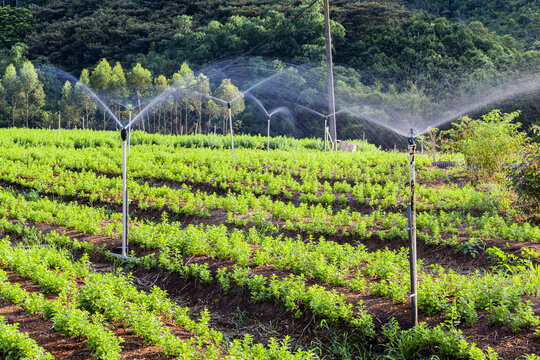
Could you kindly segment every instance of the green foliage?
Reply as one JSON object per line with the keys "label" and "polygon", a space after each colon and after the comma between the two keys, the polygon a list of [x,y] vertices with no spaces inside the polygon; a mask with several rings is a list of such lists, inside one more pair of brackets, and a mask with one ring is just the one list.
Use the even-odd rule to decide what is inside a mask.
{"label": "green foliage", "polygon": [[25,8],[8,6],[0,6],[0,49],[10,47],[16,43],[24,41],[26,37],[34,31],[35,27],[35,21],[31,11]]}
{"label": "green foliage", "polygon": [[9,324],[6,323],[3,317],[0,317],[0,353],[4,355],[6,360],[28,359],[39,360],[51,360],[55,358],[42,348],[32,339],[25,333],[20,332],[18,329],[19,323]]}
{"label": "green foliage", "polygon": [[527,137],[525,133],[519,131],[521,124],[513,121],[519,116],[520,112],[515,112],[507,114],[502,114],[499,110],[495,110],[479,119],[472,119],[468,117],[462,118],[460,122],[452,124],[453,128],[444,133],[447,137],[444,144],[446,150],[462,153],[465,157],[467,164],[472,171],[481,177],[483,171],[490,175],[503,170],[504,166],[509,163],[520,157],[522,151]]}
{"label": "green foliage", "polygon": [[540,207],[540,147],[536,144],[527,146],[521,162],[510,165],[506,168],[506,173],[510,188],[516,192],[522,201],[531,201],[535,207]]}
{"label": "green foliage", "polygon": [[[529,48],[538,48],[538,44],[540,32],[540,7],[537,2],[524,0],[510,0],[506,1],[488,0],[475,1],[459,0],[450,1],[442,0],[409,0],[408,3],[415,7],[446,16],[452,19],[459,18],[464,18],[471,21],[470,26],[474,24],[478,28],[481,20],[489,30],[494,31],[501,35],[507,34],[511,35],[520,40],[522,46]],[[488,32],[482,25],[483,33]]]}
{"label": "green foliage", "polygon": [[457,246],[455,250],[455,253],[460,252],[473,258],[475,258],[485,249],[486,245],[484,241],[472,238]]}

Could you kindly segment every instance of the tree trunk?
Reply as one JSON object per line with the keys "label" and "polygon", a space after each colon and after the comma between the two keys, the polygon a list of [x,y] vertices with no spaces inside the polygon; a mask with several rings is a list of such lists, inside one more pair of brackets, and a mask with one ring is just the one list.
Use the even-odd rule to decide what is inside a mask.
{"label": "tree trunk", "polygon": [[[137,91],[138,106],[140,110],[141,103],[140,100],[140,93]],[[145,131],[144,116],[141,116],[142,128],[143,131]]]}
{"label": "tree trunk", "polygon": [[15,127],[15,115],[17,102],[15,102],[17,101],[13,102],[11,113],[12,123],[12,127]]}

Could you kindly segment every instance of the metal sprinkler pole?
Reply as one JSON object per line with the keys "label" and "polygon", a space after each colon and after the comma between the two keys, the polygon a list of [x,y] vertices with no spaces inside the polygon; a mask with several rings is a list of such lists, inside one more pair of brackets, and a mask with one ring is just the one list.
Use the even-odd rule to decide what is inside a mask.
{"label": "metal sprinkler pole", "polygon": [[327,149],[327,125],[328,117],[325,117],[324,128],[324,150],[326,153]]}
{"label": "metal sprinkler pole", "polygon": [[227,102],[228,111],[229,121],[230,130],[231,144],[232,156],[233,160],[235,160],[234,147],[233,126],[232,128],[232,112],[231,103],[229,102]]}
{"label": "metal sprinkler pole", "polygon": [[129,120],[128,125],[129,123],[128,130],[128,157],[130,154],[130,146],[131,140],[130,142],[131,132],[131,127],[132,115],[132,111],[130,107],[129,112]]}
{"label": "metal sprinkler pole", "polygon": [[61,113],[62,112],[58,111],[58,131],[60,135],[61,132]]}
{"label": "metal sprinkler pole", "polygon": [[365,132],[363,132],[362,145],[362,152],[364,152],[365,135]]}
{"label": "metal sprinkler pole", "polygon": [[409,234],[410,246],[410,267],[411,289],[411,294],[412,326],[418,326],[418,308],[417,304],[418,300],[417,298],[418,294],[417,287],[417,261],[416,238],[416,208],[415,187],[416,183],[415,164],[415,159],[416,147],[413,128],[411,131],[411,135],[408,140],[409,144],[408,148],[410,157],[409,165],[410,169],[410,205],[408,205]]}
{"label": "metal sprinkler pole", "polygon": [[267,152],[269,152],[270,135],[270,127],[271,117],[269,114],[268,119],[267,136]]}
{"label": "metal sprinkler pole", "polygon": [[124,127],[121,129],[121,133],[123,152],[123,172],[122,176],[123,192],[123,220],[122,243],[122,252],[121,254],[122,258],[127,258],[128,246],[128,201],[127,178],[127,142],[128,134],[129,130]]}

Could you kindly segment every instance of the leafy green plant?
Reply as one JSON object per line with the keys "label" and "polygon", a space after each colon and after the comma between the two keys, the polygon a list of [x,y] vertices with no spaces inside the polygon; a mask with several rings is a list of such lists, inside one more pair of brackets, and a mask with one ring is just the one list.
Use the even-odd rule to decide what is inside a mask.
{"label": "leafy green plant", "polygon": [[460,122],[453,123],[453,128],[443,133],[444,138],[443,143],[445,149],[461,153],[464,155],[468,165],[477,175],[481,175],[480,171],[485,171],[490,175],[496,172],[503,170],[504,165],[518,159],[526,139],[526,134],[519,131],[521,124],[514,121],[520,114],[520,112],[515,112],[507,114],[502,114],[499,110],[495,110],[479,119],[471,119],[467,117],[462,118]]}
{"label": "leafy green plant", "polygon": [[538,208],[540,205],[540,147],[536,144],[530,144],[525,150],[521,159],[506,168],[506,176],[509,182],[510,188],[516,192],[521,200],[525,202],[529,201],[533,204],[533,208]]}
{"label": "leafy green plant", "polygon": [[485,249],[486,245],[484,241],[472,238],[458,245],[455,250],[455,254],[459,252],[472,257],[473,258],[475,258]]}

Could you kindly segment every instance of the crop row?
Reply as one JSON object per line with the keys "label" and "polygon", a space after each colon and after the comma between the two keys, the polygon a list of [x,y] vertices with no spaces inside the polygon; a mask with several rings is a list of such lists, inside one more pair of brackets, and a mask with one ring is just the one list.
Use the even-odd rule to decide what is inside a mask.
{"label": "crop row", "polygon": [[[19,247],[12,248],[9,241],[3,241],[0,245],[0,262],[22,276],[30,279],[38,284],[44,291],[58,294],[58,300],[50,302],[44,300],[41,294],[29,294],[15,284],[9,284],[4,280],[0,288],[1,295],[31,312],[42,312],[54,321],[56,329],[73,337],[89,337],[88,346],[95,351],[96,358],[107,359],[118,359],[122,339],[113,337],[110,332],[102,332],[97,326],[105,326],[107,321],[114,323],[121,323],[149,344],[161,346],[164,355],[172,355],[184,359],[223,359],[221,346],[224,345],[223,334],[208,327],[209,315],[207,311],[202,312],[198,322],[191,320],[188,308],[178,306],[168,299],[166,292],[154,286],[149,293],[137,290],[126,277],[116,274],[102,274],[91,271],[85,257],[79,262],[73,263],[68,254],[53,247],[24,249]],[[260,345],[253,345],[246,348],[244,342],[238,340],[228,344],[227,359],[246,358],[266,359],[274,357],[277,352],[285,359],[305,359],[313,357],[310,353],[299,350],[293,354],[288,351],[286,344],[279,345],[278,341],[272,340],[272,347],[265,348]],[[196,334],[196,338],[183,340],[173,335],[163,322],[161,318],[173,321],[178,325]],[[84,280],[84,285],[77,286],[76,279]],[[52,234],[48,239],[52,240],[58,234]],[[93,322],[87,324],[89,317]]]}
{"label": "crop row", "polygon": [[[375,295],[399,301],[405,301],[408,293],[407,279],[408,267],[406,252],[395,253],[388,250],[368,252],[361,246],[341,245],[331,241],[320,241],[316,243],[305,243],[300,240],[275,238],[263,235],[253,229],[247,234],[238,230],[229,233],[224,226],[189,226],[182,230],[177,222],[163,221],[157,225],[149,222],[136,224],[131,231],[131,240],[144,248],[161,250],[158,260],[152,255],[142,261],[149,266],[157,266],[181,273],[185,277],[194,276],[204,283],[217,279],[225,289],[229,281],[223,270],[213,275],[204,264],[184,265],[183,258],[200,255],[234,261],[241,266],[232,272],[243,276],[239,284],[245,284],[250,273],[249,267],[265,265],[279,269],[283,268],[291,270],[297,274],[288,280],[300,281],[299,289],[306,285],[304,275],[338,286],[346,285],[356,291],[368,291]],[[507,315],[502,321],[492,316],[495,325],[508,325],[517,331],[523,328],[535,326],[536,319],[531,313],[531,305],[521,302],[521,296],[526,294],[537,296],[540,285],[540,271],[532,265],[530,256],[538,256],[532,253],[524,253],[521,266],[512,268],[511,272],[477,273],[469,276],[461,275],[451,270],[445,271],[440,268],[420,270],[419,306],[421,310],[430,315],[443,312],[457,323],[473,325],[477,318],[477,310],[486,310],[494,314],[504,308]],[[290,291],[285,297],[268,289],[273,280],[252,274],[260,289],[254,296],[254,300],[266,300],[272,296],[286,304],[290,304],[289,310],[295,314],[299,303],[307,303],[310,310],[319,309],[318,305],[303,298],[294,301],[290,299]],[[348,315],[342,318],[335,317],[335,310],[329,307],[326,311],[317,313],[320,317],[336,322],[349,319]],[[345,298],[322,289],[318,297],[332,299],[327,303],[344,303]],[[54,213],[60,213],[62,208],[69,209],[70,205],[54,204],[47,200],[41,200],[44,209],[55,208]],[[357,276],[358,271],[365,276],[379,279],[368,286],[365,278]],[[457,316],[454,309],[461,309],[461,314]],[[499,249],[493,248],[493,254]]]}
{"label": "crop row", "polygon": [[[265,196],[257,197],[252,193],[240,194],[227,193],[226,197],[198,191],[194,192],[185,184],[180,190],[167,187],[150,187],[147,183],[141,185],[136,181],[129,181],[131,197],[138,208],[142,210],[149,208],[161,209],[165,207],[174,213],[185,215],[210,216],[210,211],[220,209],[228,211],[228,222],[240,226],[252,223],[260,229],[274,231],[284,230],[299,231],[315,235],[351,235],[362,239],[370,237],[375,230],[381,238],[405,238],[406,217],[402,214],[379,210],[366,214],[346,209],[335,211],[331,208],[320,205],[310,205],[303,203],[298,206]],[[121,187],[119,179],[98,176],[93,172],[73,172],[68,170],[56,169],[60,173],[54,173],[54,169],[45,165],[6,161],[1,164],[0,179],[29,188],[56,195],[85,198],[91,203],[97,201],[116,203],[120,201]],[[418,227],[421,232],[419,236],[427,242],[441,242],[444,234],[457,244],[458,229],[463,227],[466,235],[472,237],[488,237],[528,241],[540,241],[540,229],[527,223],[519,224],[496,213],[485,214],[480,218],[458,212],[420,212],[418,219]],[[455,202],[461,203],[456,195]],[[473,191],[471,200],[475,196]]]}

